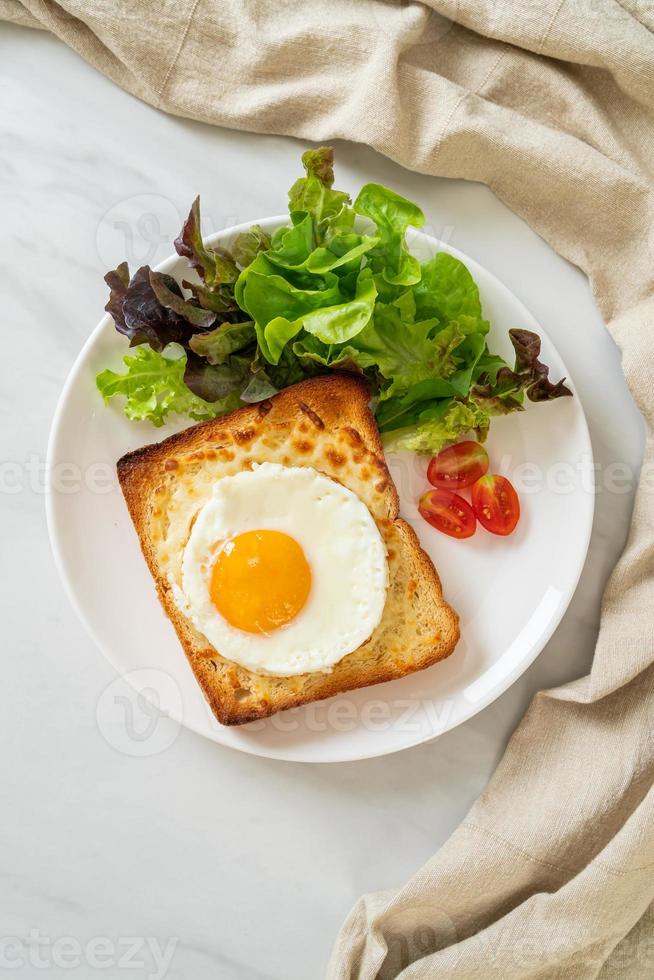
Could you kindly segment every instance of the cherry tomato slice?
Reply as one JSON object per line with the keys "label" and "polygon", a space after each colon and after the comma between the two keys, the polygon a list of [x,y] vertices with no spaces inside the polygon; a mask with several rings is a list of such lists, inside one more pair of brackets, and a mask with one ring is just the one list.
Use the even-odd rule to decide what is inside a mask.
{"label": "cherry tomato slice", "polygon": [[480,444],[473,441],[463,441],[445,449],[431,460],[428,468],[427,475],[429,482],[437,488],[454,490],[470,486],[486,473],[489,467],[489,458],[487,452]]}
{"label": "cherry tomato slice", "polygon": [[459,495],[449,490],[438,489],[428,491],[422,495],[419,501],[419,511],[422,517],[431,525],[446,534],[459,539],[467,538],[473,535],[476,529],[476,520],[474,512],[466,500]]}
{"label": "cherry tomato slice", "polygon": [[472,486],[472,505],[476,516],[482,526],[492,533],[504,536],[511,534],[519,521],[520,513],[520,505],[517,493],[509,480],[500,475],[493,475],[487,474],[480,479]]}

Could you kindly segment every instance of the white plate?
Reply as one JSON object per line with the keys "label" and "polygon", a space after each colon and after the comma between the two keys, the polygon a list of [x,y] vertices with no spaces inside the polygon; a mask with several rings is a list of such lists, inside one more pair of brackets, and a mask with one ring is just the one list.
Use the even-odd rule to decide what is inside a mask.
{"label": "white plate", "polygon": [[[522,517],[516,532],[507,540],[488,534],[481,527],[469,541],[451,540],[422,522],[415,503],[426,486],[426,460],[406,453],[388,458],[400,494],[402,515],[413,525],[441,575],[446,596],[461,617],[461,640],[453,655],[443,663],[403,679],[346,694],[245,726],[229,728],[218,725],[206,704],[170,624],[160,607],[115,477],[114,463],[126,452],[186,427],[187,421],[158,430],[147,423],[128,422],[118,401],[105,408],[94,384],[96,373],[108,366],[119,369],[127,344],[105,315],[82,350],[65,385],[53,423],[48,453],[48,524],[56,561],[73,605],[95,642],[135,687],[148,688],[163,709],[189,728],[215,741],[251,753],[280,759],[316,762],[353,760],[387,754],[428,740],[467,720],[497,698],[525,671],[553,633],[573,594],[586,556],[593,515],[593,458],[586,422],[578,395],[543,405],[529,404],[527,411],[494,420],[487,445],[493,471],[511,476],[521,493]],[[542,338],[543,357],[555,379],[570,375],[552,343],[522,304],[490,273],[459,251],[418,232],[410,237],[411,248],[422,260],[441,249],[464,260],[479,285],[486,317],[491,320],[490,348],[511,358],[507,329],[516,326],[537,330]],[[174,255],[158,268],[177,276],[188,274],[186,261]],[[214,236],[210,241],[227,243],[250,222]],[[269,231],[288,219],[272,218],[259,222]]]}

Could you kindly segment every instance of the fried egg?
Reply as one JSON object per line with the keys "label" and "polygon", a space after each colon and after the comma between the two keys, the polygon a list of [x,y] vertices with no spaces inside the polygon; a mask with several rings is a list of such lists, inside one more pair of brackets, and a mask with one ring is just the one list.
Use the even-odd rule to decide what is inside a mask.
{"label": "fried egg", "polygon": [[177,597],[182,610],[222,656],[254,672],[283,676],[328,670],[369,638],[382,618],[388,583],[387,551],[372,514],[356,494],[310,467],[289,467],[267,462],[217,481],[211,498],[196,515],[182,560],[182,596]]}

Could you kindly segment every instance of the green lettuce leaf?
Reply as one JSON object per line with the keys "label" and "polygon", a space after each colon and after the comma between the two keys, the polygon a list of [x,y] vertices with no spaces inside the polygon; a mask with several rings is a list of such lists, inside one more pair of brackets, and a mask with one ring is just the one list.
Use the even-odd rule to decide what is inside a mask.
{"label": "green lettuce leaf", "polygon": [[243,268],[250,264],[259,252],[266,251],[271,248],[271,240],[269,235],[258,225],[254,225],[237,236],[231,247],[231,253],[237,265]]}
{"label": "green lettuce leaf", "polygon": [[306,334],[292,344],[292,351],[307,371],[313,365],[316,369],[327,368],[334,370],[347,370],[359,374],[365,368],[374,366],[374,359],[368,358],[354,347],[347,343],[340,345],[325,344],[316,337]]}
{"label": "green lettuce leaf", "polygon": [[348,296],[342,288],[341,280],[332,272],[327,271],[322,275],[299,274],[277,268],[272,260],[272,253],[261,253],[241,275],[236,284],[235,293],[239,306],[248,312],[255,322],[258,341],[263,355],[270,363],[277,364],[286,345],[304,329],[326,343],[342,343],[361,330],[371,317],[376,295],[374,281],[369,270],[363,269],[357,277],[353,296]]}
{"label": "green lettuce leaf", "polygon": [[381,399],[377,407],[377,420],[381,431],[388,431],[415,423],[431,405],[435,401],[445,398],[465,399],[469,392],[477,358],[485,346],[483,340],[479,335],[473,335],[464,339],[456,349],[456,358],[462,363],[449,377],[425,376],[413,382],[402,395],[395,395]]}
{"label": "green lettuce leaf", "polygon": [[221,365],[225,363],[230,355],[245,348],[256,341],[256,335],[253,321],[243,321],[235,323],[224,322],[211,331],[196,334],[189,340],[189,346],[194,353],[206,359],[210,365]]}
{"label": "green lettuce leaf", "polygon": [[485,440],[490,422],[489,416],[478,406],[472,403],[453,399],[447,399],[433,405],[430,410],[424,412],[409,427],[393,431],[390,438],[390,444],[394,450],[408,450],[421,454],[434,454],[472,430],[479,441]]}
{"label": "green lettuce leaf", "polygon": [[96,384],[105,401],[117,396],[125,396],[124,412],[130,420],[147,420],[159,428],[170,414],[186,415],[195,420],[209,419],[235,407],[239,401],[238,396],[228,395],[221,401],[210,403],[195,396],[183,381],[186,367],[186,355],[178,345],[172,345],[163,353],[156,352],[145,344],[136,348],[122,359],[127,370],[122,375],[108,369],[97,375]]}
{"label": "green lettuce leaf", "polygon": [[282,233],[275,237],[273,248],[266,253],[267,260],[278,268],[296,272],[308,272],[319,276],[332,271],[340,271],[347,272],[359,268],[361,258],[375,246],[378,241],[377,237],[350,232],[333,235],[325,240],[325,244],[314,248],[313,220],[310,215],[301,213],[292,216],[297,222],[289,228],[279,229]]}
{"label": "green lettuce leaf", "polygon": [[375,311],[374,318],[353,341],[353,345],[366,359],[360,362],[363,368],[372,362],[376,364],[381,375],[390,382],[382,390],[382,400],[404,392],[417,382],[431,378],[447,379],[456,372],[458,362],[454,353],[465,338],[455,321],[434,334],[436,320],[426,320],[417,322],[403,321],[399,312],[394,306],[379,303]]}
{"label": "green lettuce leaf", "polygon": [[419,261],[409,252],[405,242],[405,234],[409,225],[418,228],[424,224],[424,215],[417,206],[381,185],[370,183],[363,187],[356,199],[354,209],[357,213],[372,220],[377,227],[379,242],[368,254],[368,261],[373,272],[380,275],[388,283],[395,286],[412,285],[420,281],[421,273]]}
{"label": "green lettuce leaf", "polygon": [[372,249],[378,242],[378,237],[348,232],[330,237],[324,246],[319,246],[308,256],[304,266],[308,272],[321,275],[332,270],[341,276],[353,272],[358,272],[361,258]]}
{"label": "green lettuce leaf", "polygon": [[326,344],[340,344],[346,342],[361,331],[372,317],[377,291],[370,271],[365,269],[359,274],[354,298],[309,310],[291,321],[285,317],[279,316],[268,322],[263,333],[268,358],[273,363],[277,363],[286,344],[304,330]]}
{"label": "green lettuce leaf", "polygon": [[456,319],[471,332],[488,333],[489,323],[483,318],[478,288],[467,267],[459,260],[445,252],[439,252],[422,265],[420,281],[414,288],[414,294],[417,315],[421,317],[437,317],[441,324]]}
{"label": "green lettuce leaf", "polygon": [[349,212],[350,196],[346,193],[333,190],[334,175],[333,166],[333,150],[328,147],[322,147],[316,150],[307,150],[302,157],[302,162],[307,174],[294,183],[289,192],[289,211],[292,217],[299,211],[311,217],[315,240],[314,245],[322,244],[331,225],[340,232],[351,229],[352,221]]}
{"label": "green lettuce leaf", "polygon": [[270,261],[267,254],[262,253],[241,274],[235,286],[235,296],[240,307],[258,324],[263,327],[271,320],[278,316],[284,316],[290,320],[295,320],[304,313],[322,306],[332,305],[342,298],[338,278],[330,272],[323,277],[313,276],[299,277],[282,274]]}
{"label": "green lettuce leaf", "polygon": [[291,225],[278,228],[273,236],[271,247],[267,254],[267,260],[274,265],[285,269],[300,270],[304,268],[304,264],[314,248],[314,224],[311,214],[299,212],[291,215]]}

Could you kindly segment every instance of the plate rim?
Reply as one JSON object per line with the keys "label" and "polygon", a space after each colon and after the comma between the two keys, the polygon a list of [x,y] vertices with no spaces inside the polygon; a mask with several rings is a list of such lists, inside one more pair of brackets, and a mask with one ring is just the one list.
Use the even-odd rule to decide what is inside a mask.
{"label": "plate rim", "polygon": [[[580,560],[565,599],[527,655],[492,688],[489,694],[470,704],[470,710],[437,732],[429,732],[404,745],[383,747],[373,753],[328,755],[317,758],[301,758],[256,742],[230,743],[166,709],[159,709],[162,715],[170,718],[182,727],[224,748],[278,761],[305,764],[328,764],[360,761],[386,756],[432,742],[470,720],[501,697],[528,669],[542,652],[565,616],[579,583],[587,559],[595,513],[594,454],[587,420],[582,400],[563,357],[547,331],[518,297],[491,271],[474,258],[451,245],[419,229],[414,229],[410,237],[424,239],[467,264],[471,263],[484,271],[504,295],[521,307],[530,319],[534,320],[556,352],[568,379],[572,381],[588,453],[585,476],[591,480],[590,505],[587,509]],[[111,317],[107,312],[90,333],[71,365],[60,393],[49,430],[45,466],[45,508],[48,537],[56,569],[65,593],[78,619],[91,639],[116,672],[137,693],[141,690],[130,678],[106,643],[100,640],[95,628],[80,603],[66,564],[63,535],[59,526],[55,502],[58,498],[52,483],[53,464],[56,460],[62,420],[69,395],[76,382],[89,350],[111,322]],[[204,237],[204,241],[210,244],[248,229],[253,225],[273,226],[288,223],[288,215],[274,215],[242,222]],[[154,267],[158,272],[180,257],[172,253]]]}

